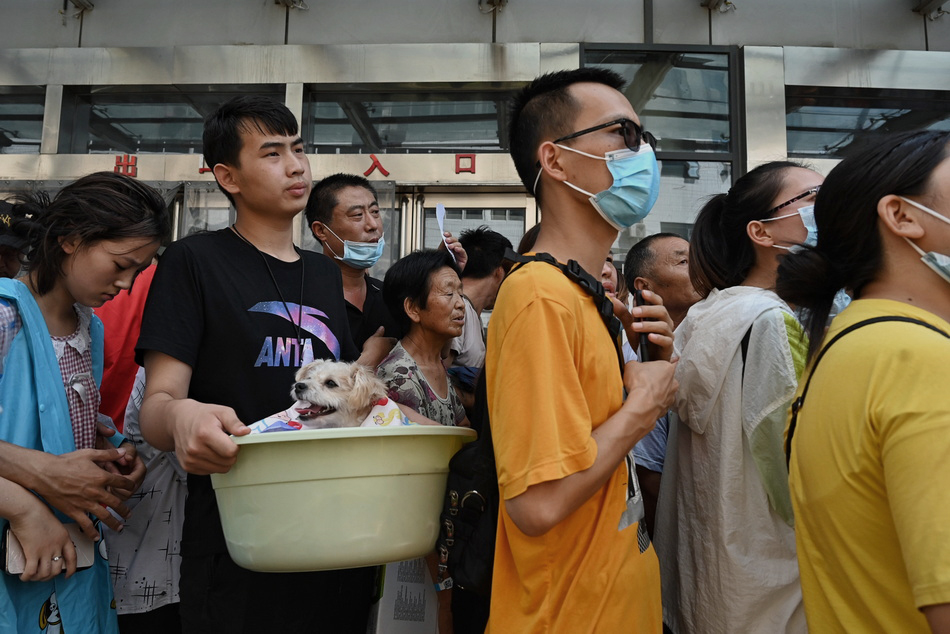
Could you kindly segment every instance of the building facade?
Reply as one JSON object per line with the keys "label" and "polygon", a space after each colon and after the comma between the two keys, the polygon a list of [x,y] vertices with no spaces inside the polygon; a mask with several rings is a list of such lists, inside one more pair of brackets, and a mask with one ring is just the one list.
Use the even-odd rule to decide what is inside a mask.
{"label": "building facade", "polygon": [[[514,242],[541,217],[532,197],[525,192],[507,154],[507,99],[539,73],[588,65],[609,67],[628,79],[627,97],[658,140],[662,192],[652,215],[619,236],[615,251],[619,257],[641,237],[663,230],[688,236],[696,213],[708,196],[724,191],[747,169],[768,160],[793,158],[826,172],[876,130],[950,129],[950,17],[932,0],[450,0],[356,0],[0,0],[0,197],[31,189],[53,190],[90,171],[113,170],[131,174],[161,189],[175,215],[175,236],[225,226],[233,216],[201,155],[202,119],[222,101],[236,94],[267,94],[285,102],[298,117],[315,180],[339,171],[364,174],[378,186],[387,221],[387,252],[374,274],[410,250],[439,243],[434,207],[441,202],[447,208],[446,227],[454,232],[486,223]],[[298,239],[305,247],[316,247],[301,216]]]}

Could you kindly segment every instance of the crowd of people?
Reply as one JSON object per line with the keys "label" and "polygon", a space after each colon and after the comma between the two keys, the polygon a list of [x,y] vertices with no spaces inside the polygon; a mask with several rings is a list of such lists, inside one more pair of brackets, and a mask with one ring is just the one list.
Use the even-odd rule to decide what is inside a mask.
{"label": "crowd of people", "polygon": [[[490,598],[455,587],[433,552],[427,560],[438,592],[439,632],[460,632],[950,632],[950,551],[940,475],[950,468],[950,396],[943,390],[950,335],[950,132],[928,131],[883,135],[823,176],[805,165],[781,160],[757,166],[703,204],[689,237],[658,233],[634,244],[620,267],[611,250],[621,232],[646,218],[660,193],[655,141],[623,93],[624,81],[609,70],[589,68],[543,74],[520,91],[510,106],[510,153],[523,184],[537,199],[542,221],[523,237],[517,252],[549,254],[555,261],[512,262],[510,241],[486,226],[446,237],[439,249],[417,251],[395,262],[381,280],[368,274],[385,249],[383,220],[373,183],[358,175],[337,174],[315,183],[293,113],[272,99],[242,95],[222,105],[204,122],[204,158],[237,214],[233,226],[169,242],[170,222],[162,196],[134,178],[112,173],[91,173],[54,195],[30,194],[0,208],[0,457],[0,508],[6,572],[0,576],[0,632],[365,632],[379,582],[375,567],[300,573],[254,573],[235,564],[227,552],[209,475],[231,469],[247,425],[283,409],[298,367],[321,357],[373,367],[407,417],[418,424],[471,425],[476,377],[483,375],[500,496]],[[303,211],[323,255],[294,245],[294,219]]]}

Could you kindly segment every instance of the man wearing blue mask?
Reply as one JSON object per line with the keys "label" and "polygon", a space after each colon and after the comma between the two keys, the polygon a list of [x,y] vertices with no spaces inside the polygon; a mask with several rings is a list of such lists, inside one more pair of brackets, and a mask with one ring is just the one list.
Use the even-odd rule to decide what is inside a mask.
{"label": "man wearing blue mask", "polygon": [[[341,270],[349,326],[356,347],[361,350],[371,337],[384,337],[390,340],[388,351],[403,334],[386,307],[382,297],[383,281],[369,276],[369,269],[377,263],[385,249],[384,229],[376,190],[366,178],[355,174],[338,173],[325,178],[314,185],[309,198],[305,213],[313,235],[321,243],[324,254],[335,262]],[[458,240],[446,232],[446,240],[453,252],[460,267],[464,269],[468,257]]]}
{"label": "man wearing blue mask", "polygon": [[362,348],[367,339],[375,335],[397,338],[401,335],[382,298],[382,281],[369,276],[368,270],[377,263],[384,249],[383,225],[376,191],[368,180],[358,175],[340,173],[327,177],[314,185],[306,207],[306,217],[314,236],[321,244],[325,255],[333,260],[341,270],[346,308],[351,333],[358,350]]}
{"label": "man wearing blue mask", "polygon": [[671,319],[655,293],[643,291],[648,305],[635,308],[632,317],[618,301],[614,306],[632,340],[648,333],[653,362],[626,364],[621,375],[616,344],[599,311],[603,293],[594,279],[591,294],[573,279],[584,279],[577,269],[598,274],[619,232],[646,217],[659,191],[659,171],[649,135],[622,91],[623,79],[607,69],[588,68],[556,72],[537,78],[516,95],[510,109],[510,151],[521,180],[538,200],[543,221],[533,251],[547,253],[567,266],[569,276],[544,261],[516,266],[501,286],[489,326],[486,360],[488,404],[501,499],[488,632],[661,632],[659,569],[656,556],[642,522],[643,506],[629,452],[673,402],[675,390]]}

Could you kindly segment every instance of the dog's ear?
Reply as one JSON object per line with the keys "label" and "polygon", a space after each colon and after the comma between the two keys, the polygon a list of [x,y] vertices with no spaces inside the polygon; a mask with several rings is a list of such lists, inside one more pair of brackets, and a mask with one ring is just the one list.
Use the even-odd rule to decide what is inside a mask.
{"label": "dog's ear", "polygon": [[353,363],[352,366],[351,376],[353,381],[352,393],[354,402],[362,404],[374,403],[378,400],[386,396],[387,391],[384,383],[374,374],[372,370],[358,363]]}

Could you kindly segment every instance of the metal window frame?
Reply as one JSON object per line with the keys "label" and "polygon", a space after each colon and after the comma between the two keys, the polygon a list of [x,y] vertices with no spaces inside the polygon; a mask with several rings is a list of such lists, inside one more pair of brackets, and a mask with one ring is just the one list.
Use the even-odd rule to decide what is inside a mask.
{"label": "metal window frame", "polygon": [[744,112],[743,92],[739,89],[744,83],[740,58],[740,50],[738,46],[694,45],[643,44],[581,43],[579,62],[581,67],[587,66],[586,57],[587,52],[604,51],[659,53],[701,53],[724,54],[727,58],[727,71],[729,75],[729,128],[730,136],[733,141],[728,152],[714,153],[667,151],[660,150],[656,152],[658,160],[683,161],[714,161],[732,163],[732,180],[745,172],[746,139],[744,127],[740,124],[740,119]]}

